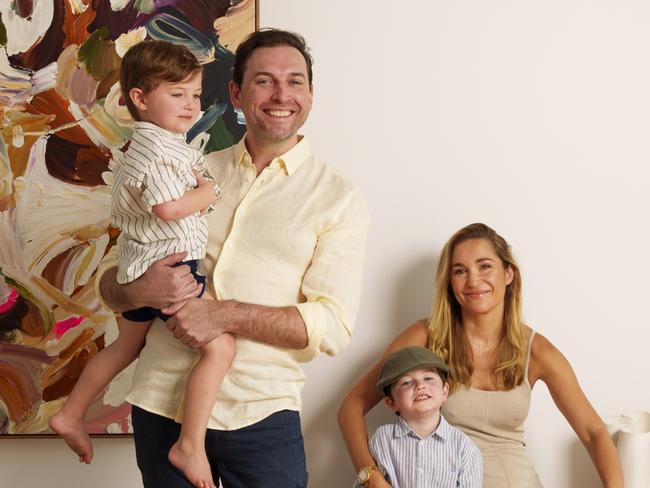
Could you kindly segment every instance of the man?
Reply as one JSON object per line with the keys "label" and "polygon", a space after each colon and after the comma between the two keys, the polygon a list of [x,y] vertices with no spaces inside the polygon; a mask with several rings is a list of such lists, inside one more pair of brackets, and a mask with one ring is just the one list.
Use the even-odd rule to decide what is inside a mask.
{"label": "man", "polygon": [[358,306],[369,221],[366,205],[356,189],[312,155],[306,139],[298,134],[312,107],[312,60],[301,36],[278,30],[266,30],[252,34],[237,50],[230,92],[233,105],[243,111],[247,122],[247,134],[237,146],[206,156],[210,173],[221,186],[222,196],[208,216],[209,242],[203,270],[216,301],[195,299],[200,289],[186,267],[172,267],[185,256],[176,253],[157,262],[141,278],[127,285],[116,285],[114,263],[107,259],[100,272],[100,292],[107,304],[118,311],[145,306],[156,306],[173,315],[164,328],[158,321],[149,332],[127,400],[132,403],[137,462],[147,488],[172,488],[192,486],[167,461],[167,452],[178,436],[184,381],[197,356],[194,350],[225,331],[237,336],[235,359],[223,382],[209,421],[206,445],[214,480],[220,479],[225,487],[307,487],[307,477],[299,415],[304,374],[297,363],[311,360],[322,351],[333,356],[349,344]]}

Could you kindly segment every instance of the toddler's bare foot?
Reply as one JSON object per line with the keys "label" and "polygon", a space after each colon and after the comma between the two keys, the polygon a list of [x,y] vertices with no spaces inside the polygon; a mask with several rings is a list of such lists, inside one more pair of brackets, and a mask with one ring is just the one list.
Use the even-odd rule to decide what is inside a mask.
{"label": "toddler's bare foot", "polygon": [[178,440],[171,448],[168,454],[168,458],[170,462],[184,473],[186,478],[197,488],[217,488],[213,481],[210,466],[205,451],[203,447],[197,449]]}
{"label": "toddler's bare foot", "polygon": [[63,438],[67,444],[79,457],[79,461],[90,465],[93,455],[93,449],[91,441],[85,430],[84,424],[82,419],[75,419],[65,416],[60,410],[50,419],[49,424],[50,428]]}

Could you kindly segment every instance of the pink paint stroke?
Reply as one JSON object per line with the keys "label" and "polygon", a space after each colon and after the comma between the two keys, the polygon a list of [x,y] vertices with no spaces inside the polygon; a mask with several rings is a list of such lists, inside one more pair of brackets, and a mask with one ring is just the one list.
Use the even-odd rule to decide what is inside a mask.
{"label": "pink paint stroke", "polygon": [[0,314],[5,313],[11,310],[15,305],[19,296],[19,295],[15,289],[11,289],[9,296],[6,301],[0,304]]}
{"label": "pink paint stroke", "polygon": [[85,426],[88,433],[93,434],[106,434],[108,426],[113,423],[117,423],[122,433],[129,433],[129,425],[128,418],[131,412],[131,405],[126,402],[117,407],[113,407],[102,404],[98,411],[90,413],[86,419]]}
{"label": "pink paint stroke", "polygon": [[55,324],[54,329],[55,335],[57,339],[62,337],[67,331],[79,325],[87,317],[81,316],[71,317],[67,319],[60,321]]}

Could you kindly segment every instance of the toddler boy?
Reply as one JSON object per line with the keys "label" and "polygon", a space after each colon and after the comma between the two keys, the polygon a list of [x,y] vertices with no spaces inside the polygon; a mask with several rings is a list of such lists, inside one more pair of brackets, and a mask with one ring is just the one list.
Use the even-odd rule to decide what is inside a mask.
{"label": "toddler boy", "polygon": [[[204,214],[215,201],[218,191],[215,183],[203,176],[206,166],[202,154],[186,143],[186,134],[199,116],[202,85],[202,67],[188,48],[162,41],[145,41],[131,47],[124,56],[120,70],[120,83],[127,107],[135,121],[133,136],[127,152],[115,169],[111,210],[113,223],[122,230],[117,243],[119,259],[117,279],[118,283],[131,283],[137,279],[155,262],[170,256],[174,264],[178,253],[187,254],[187,260],[180,263],[187,266],[198,283],[205,284],[205,277],[197,274],[198,260],[205,255],[208,236],[207,224]],[[92,357],[61,410],[50,419],[50,427],[64,438],[82,462],[90,463],[93,455],[92,445],[84,426],[84,417],[93,399],[123,369],[135,360],[144,345],[147,333],[156,316],[166,321],[168,316],[156,309],[146,307],[124,312],[118,319],[119,335],[115,341]],[[198,348],[200,355],[187,380],[180,437],[169,451],[169,461],[184,473],[189,482],[197,488],[215,488],[205,448],[205,432],[218,390],[235,354],[234,338],[227,332]]]}

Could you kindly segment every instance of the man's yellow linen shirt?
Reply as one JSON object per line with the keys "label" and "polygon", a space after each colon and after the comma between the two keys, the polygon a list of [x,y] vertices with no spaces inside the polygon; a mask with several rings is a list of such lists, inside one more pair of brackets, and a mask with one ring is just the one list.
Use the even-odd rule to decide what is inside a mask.
{"label": "man's yellow linen shirt", "polygon": [[[309,340],[306,349],[297,350],[278,347],[236,336],[236,355],[220,389],[207,427],[215,429],[232,430],[253,424],[280,410],[301,410],[300,392],[304,383],[304,375],[298,363],[309,361],[321,352],[334,356],[349,344],[357,313],[370,220],[366,204],[356,189],[333,170],[313,156],[306,139],[302,138],[292,149],[276,159],[257,176],[243,140],[235,146],[206,156],[209,171],[221,188],[223,194],[208,217],[209,239],[206,258],[201,261],[202,273],[212,278],[209,291],[219,299],[229,299],[270,306],[296,306],[304,320]],[[157,318],[148,334],[146,344],[140,355],[128,401],[148,411],[180,421],[186,378],[199,353],[181,344]],[[97,284],[105,270],[116,265],[114,247],[98,271]]]}

